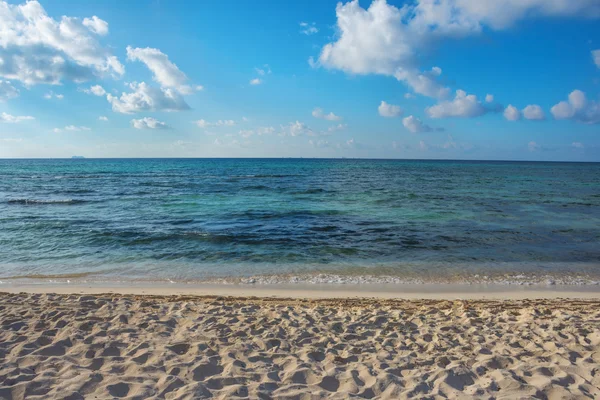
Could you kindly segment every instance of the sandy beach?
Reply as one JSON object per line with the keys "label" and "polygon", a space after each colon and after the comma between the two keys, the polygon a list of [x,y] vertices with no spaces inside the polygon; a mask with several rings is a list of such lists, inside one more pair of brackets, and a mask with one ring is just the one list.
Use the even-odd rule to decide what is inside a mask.
{"label": "sandy beach", "polygon": [[168,399],[214,398],[287,399],[338,398],[493,398],[498,399],[547,398],[551,399],[594,398],[600,397],[600,299],[555,298],[488,300],[385,299],[248,297],[172,295],[15,293],[0,294],[0,399],[62,398],[71,399],[93,398]]}

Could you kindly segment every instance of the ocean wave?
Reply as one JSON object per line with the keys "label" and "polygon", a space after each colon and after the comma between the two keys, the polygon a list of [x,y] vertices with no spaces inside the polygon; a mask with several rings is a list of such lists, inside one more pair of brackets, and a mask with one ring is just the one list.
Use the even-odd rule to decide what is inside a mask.
{"label": "ocean wave", "polygon": [[87,203],[89,201],[78,199],[28,199],[12,199],[6,200],[6,204],[25,205],[71,205]]}
{"label": "ocean wave", "polygon": [[422,276],[364,275],[351,275],[320,273],[313,274],[285,274],[261,275],[246,277],[233,277],[211,278],[203,280],[202,283],[221,284],[268,285],[304,284],[309,285],[425,285],[430,284],[443,285],[454,284],[477,285],[553,286],[557,285],[574,286],[599,286],[600,282],[597,277],[561,274],[557,275],[548,274],[540,275],[518,274],[506,274],[499,276],[473,275],[459,279],[450,279],[446,277]]}

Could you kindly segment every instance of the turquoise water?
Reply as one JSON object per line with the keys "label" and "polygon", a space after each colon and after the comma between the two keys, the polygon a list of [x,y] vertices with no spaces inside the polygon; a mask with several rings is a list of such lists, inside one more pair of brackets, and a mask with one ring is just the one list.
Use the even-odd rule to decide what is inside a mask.
{"label": "turquoise water", "polygon": [[596,280],[600,273],[600,164],[503,162],[269,159],[132,159],[85,160],[0,160],[0,279],[28,276],[70,276],[88,279],[176,280],[187,281],[250,276],[332,274],[346,276],[368,275],[447,280],[510,274],[528,276],[563,275],[586,276]]}

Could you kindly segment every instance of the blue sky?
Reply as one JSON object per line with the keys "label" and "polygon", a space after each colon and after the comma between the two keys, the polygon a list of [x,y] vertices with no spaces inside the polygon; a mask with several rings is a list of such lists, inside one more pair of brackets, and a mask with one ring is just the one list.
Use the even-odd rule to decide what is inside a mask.
{"label": "blue sky", "polygon": [[354,157],[600,161],[600,3],[596,0],[499,0],[491,3],[475,0],[365,1],[309,1],[297,2],[257,1],[217,2],[149,1],[23,2],[0,2],[0,66],[0,157],[253,157]]}

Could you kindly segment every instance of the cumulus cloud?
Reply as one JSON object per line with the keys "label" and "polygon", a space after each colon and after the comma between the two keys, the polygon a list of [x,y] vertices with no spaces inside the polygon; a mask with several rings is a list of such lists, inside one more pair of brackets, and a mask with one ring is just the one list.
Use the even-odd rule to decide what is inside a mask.
{"label": "cumulus cloud", "polygon": [[403,126],[412,133],[416,133],[429,132],[433,130],[431,127],[425,124],[418,118],[411,115],[402,120]]}
{"label": "cumulus cloud", "polygon": [[150,117],[145,117],[140,119],[132,119],[131,122],[132,126],[136,129],[171,129],[166,123],[159,121],[154,118]]}
{"label": "cumulus cloud", "polygon": [[485,101],[488,103],[492,103],[494,100],[494,96],[491,94],[487,94],[485,98]]}
{"label": "cumulus cloud", "polygon": [[132,92],[128,93],[123,92],[121,96],[117,97],[107,93],[107,100],[112,106],[113,111],[126,114],[130,114],[139,112],[158,111],[166,111],[171,112],[191,109],[180,93],[173,89],[167,88],[155,88],[143,82],[139,83],[135,83],[128,84]]}
{"label": "cumulus cloud", "polygon": [[99,85],[96,85],[92,86],[88,89],[79,89],[85,93],[90,94],[92,94],[96,96],[104,96],[106,93],[105,89],[101,86]]}
{"label": "cumulus cloud", "polygon": [[2,101],[18,97],[19,95],[19,90],[14,87],[11,83],[10,81],[0,80],[0,101]]}
{"label": "cumulus cloud", "polygon": [[281,131],[280,136],[290,136],[294,137],[306,135],[309,136],[316,136],[315,132],[309,127],[305,124],[299,121],[294,121],[296,122],[291,122],[287,125],[281,125]]}
{"label": "cumulus cloud", "polygon": [[396,117],[402,115],[402,110],[400,106],[396,105],[390,104],[382,100],[378,108],[378,112],[380,116],[389,118]]}
{"label": "cumulus cloud", "polygon": [[140,61],[146,65],[153,74],[153,80],[159,83],[162,88],[168,88],[173,89],[184,95],[193,93],[194,90],[203,90],[202,86],[198,89],[198,86],[193,87],[188,84],[188,77],[173,63],[169,59],[167,55],[163,53],[158,49],[146,47],[147,48],[134,48],[127,46],[127,58],[131,61]]}
{"label": "cumulus cloud", "polygon": [[439,67],[433,67],[430,71],[420,72],[413,68],[408,69],[400,68],[396,71],[394,75],[398,80],[403,82],[409,86],[416,93],[429,97],[443,99],[447,98],[450,93],[450,89],[441,84],[436,78],[441,75],[442,71]]}
{"label": "cumulus cloud", "polygon": [[404,13],[396,7],[388,5],[384,0],[374,0],[366,11],[359,4],[358,0],[345,3],[338,3],[336,9],[338,36],[337,40],[324,46],[319,57],[319,63],[328,68],[338,69],[355,74],[366,74],[375,73],[389,75],[393,75],[400,65],[404,65],[413,58],[414,54],[413,46],[405,26],[402,21]]}
{"label": "cumulus cloud", "polygon": [[592,58],[595,64],[599,69],[600,67],[600,49],[596,50],[591,51]]}
{"label": "cumulus cloud", "polygon": [[104,116],[100,116],[99,118],[98,116],[98,120],[105,122],[107,122],[109,120],[108,117]]}
{"label": "cumulus cloud", "polygon": [[219,120],[215,122],[209,122],[203,119],[201,119],[194,122],[198,127],[202,128],[215,127],[228,126],[232,126],[236,125],[235,121],[233,120]]}
{"label": "cumulus cloud", "polygon": [[410,21],[411,26],[418,32],[441,35],[460,36],[480,33],[485,26],[495,30],[502,30],[510,27],[520,20],[530,17],[575,17],[596,18],[600,16],[600,4],[595,0],[530,0],[526,1],[516,0],[483,1],[473,0],[427,1],[421,0],[414,7],[414,16]]}
{"label": "cumulus cloud", "polygon": [[520,119],[521,118],[521,114],[519,110],[515,107],[513,105],[509,104],[504,111],[503,115],[504,115],[505,119],[509,120],[510,121],[516,121]]}
{"label": "cumulus cloud", "polygon": [[558,103],[551,108],[551,112],[556,120],[567,119],[586,124],[595,124],[600,123],[600,103],[593,101],[587,100],[585,93],[579,90],[575,90],[569,94],[567,101],[562,101]]}
{"label": "cumulus cloud", "polygon": [[323,109],[316,107],[312,112],[312,116],[319,119],[324,119],[330,121],[338,121],[342,119],[343,118],[337,115],[335,115],[332,111],[327,114],[324,113]]}
{"label": "cumulus cloud", "polygon": [[108,34],[108,23],[101,19],[96,16],[92,16],[92,18],[84,18],[82,24],[92,31],[92,32],[102,36]]}
{"label": "cumulus cloud", "polygon": [[389,4],[384,0],[373,0],[367,9],[362,8],[357,0],[339,2],[336,7],[337,33],[335,40],[323,46],[317,60],[311,57],[308,62],[314,67],[322,66],[326,68],[340,70],[353,74],[379,74],[393,76],[404,82],[419,94],[440,98],[449,93],[431,74],[419,72],[417,56],[421,50],[446,37],[460,37],[479,34],[485,27],[495,30],[508,28],[519,20],[528,17],[561,16],[579,16],[590,18],[600,17],[600,3],[596,0],[507,0],[489,1],[467,0],[446,0],[442,1],[420,0],[408,3],[399,8]]}
{"label": "cumulus cloud", "polygon": [[[96,38],[96,34],[109,31],[106,22],[99,19],[89,19],[82,21],[78,18],[63,16],[59,21],[49,17],[38,1],[31,1],[18,5],[12,5],[0,0],[0,24],[2,28],[0,36],[0,77],[12,80],[17,80],[29,86],[37,84],[58,84],[63,80],[71,80],[77,82],[88,80],[94,77],[109,74],[120,76],[124,74],[124,68],[117,58],[101,45]],[[97,33],[90,26],[100,29]],[[106,23],[105,31],[101,26]]]}
{"label": "cumulus cloud", "polygon": [[315,22],[307,23],[309,22],[300,22],[299,25],[301,28],[300,32],[306,35],[311,35],[315,34],[319,32],[318,28],[316,26]]}
{"label": "cumulus cloud", "polygon": [[529,105],[525,107],[522,111],[524,118],[530,120],[544,120],[545,118],[545,114],[541,107],[538,105],[532,104],[534,105]]}
{"label": "cumulus cloud", "polygon": [[249,81],[250,85],[260,85],[262,82],[263,81],[259,78],[254,78]]}
{"label": "cumulus cloud", "polygon": [[7,123],[18,123],[24,121],[30,120],[34,120],[35,118],[31,116],[15,116],[2,112],[0,115],[0,122]]}
{"label": "cumulus cloud", "polygon": [[431,118],[461,117],[466,118],[471,118],[480,116],[490,112],[494,112],[499,111],[497,107],[489,107],[485,105],[478,99],[476,95],[468,94],[462,90],[457,90],[455,97],[453,100],[442,101],[437,104],[426,109],[426,111]]}

